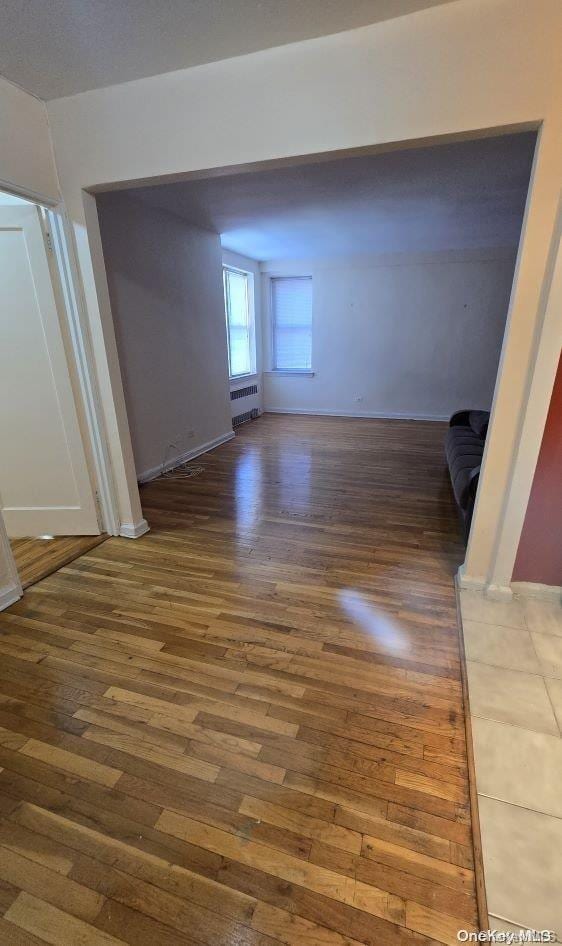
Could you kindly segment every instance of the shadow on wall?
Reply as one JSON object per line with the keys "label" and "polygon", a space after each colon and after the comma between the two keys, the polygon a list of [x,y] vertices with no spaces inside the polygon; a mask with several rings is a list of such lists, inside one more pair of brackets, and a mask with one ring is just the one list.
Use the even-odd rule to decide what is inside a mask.
{"label": "shadow on wall", "polygon": [[562,586],[562,359],[561,355],[530,497],[514,569],[513,580],[539,583],[556,586]]}
{"label": "shadow on wall", "polygon": [[173,214],[148,206],[126,194],[112,192],[97,197],[101,234],[120,364],[137,475],[139,479],[158,471],[164,461],[171,462],[198,451],[232,432],[222,277],[222,251],[218,234],[191,225]]}

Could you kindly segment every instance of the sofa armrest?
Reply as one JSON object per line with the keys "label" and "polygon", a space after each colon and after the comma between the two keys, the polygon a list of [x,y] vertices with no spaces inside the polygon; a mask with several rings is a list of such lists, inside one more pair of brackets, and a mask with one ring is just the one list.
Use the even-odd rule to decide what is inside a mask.
{"label": "sofa armrest", "polygon": [[459,411],[452,415],[449,422],[449,427],[458,426],[469,426],[469,420],[470,410],[464,410],[463,411]]}

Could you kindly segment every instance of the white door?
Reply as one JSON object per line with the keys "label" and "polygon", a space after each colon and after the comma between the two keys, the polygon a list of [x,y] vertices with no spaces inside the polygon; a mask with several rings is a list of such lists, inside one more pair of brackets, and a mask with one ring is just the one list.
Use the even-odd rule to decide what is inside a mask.
{"label": "white door", "polygon": [[50,270],[40,208],[29,206],[0,206],[0,504],[9,536],[100,534],[96,506],[82,439]]}

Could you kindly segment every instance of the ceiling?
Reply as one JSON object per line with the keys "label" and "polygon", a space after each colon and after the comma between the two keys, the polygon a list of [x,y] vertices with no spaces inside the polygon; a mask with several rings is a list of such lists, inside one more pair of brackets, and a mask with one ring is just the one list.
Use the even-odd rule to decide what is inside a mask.
{"label": "ceiling", "polygon": [[444,3],[448,0],[287,0],[2,0],[0,7],[0,59],[2,74],[28,91],[47,100],[218,60],[350,29]]}
{"label": "ceiling", "polygon": [[[223,246],[259,261],[379,253],[416,252],[517,245],[531,167],[535,137],[534,133],[527,133],[400,151],[133,189],[126,192],[131,197],[179,216],[192,223],[220,233]],[[110,193],[99,196],[102,201],[113,199]]]}

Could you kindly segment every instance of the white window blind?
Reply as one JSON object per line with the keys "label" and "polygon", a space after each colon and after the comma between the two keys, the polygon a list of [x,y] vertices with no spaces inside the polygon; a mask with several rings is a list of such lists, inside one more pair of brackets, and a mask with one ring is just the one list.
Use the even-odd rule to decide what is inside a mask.
{"label": "white window blind", "polygon": [[231,378],[238,377],[252,372],[252,337],[248,287],[248,275],[240,271],[225,267],[223,271],[224,283],[225,307],[227,327],[229,365],[229,373]]}
{"label": "white window blind", "polygon": [[272,277],[271,282],[271,301],[273,336],[273,369],[281,371],[311,371],[312,321],[312,277]]}

